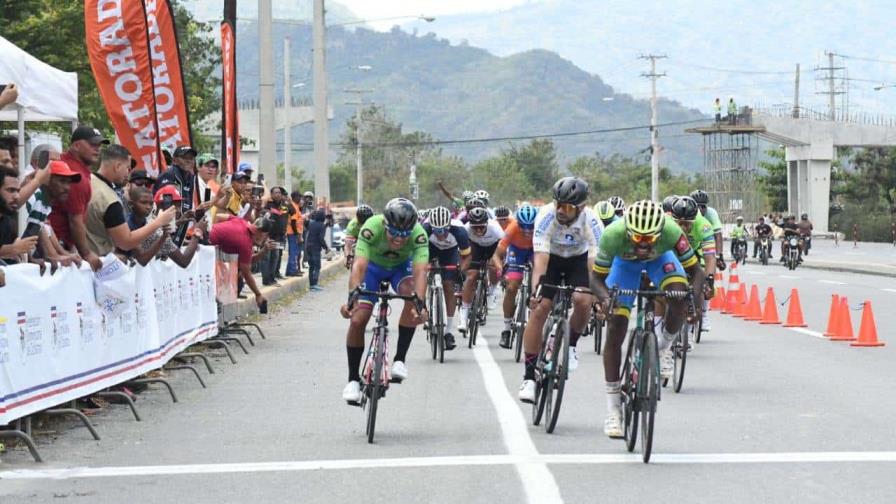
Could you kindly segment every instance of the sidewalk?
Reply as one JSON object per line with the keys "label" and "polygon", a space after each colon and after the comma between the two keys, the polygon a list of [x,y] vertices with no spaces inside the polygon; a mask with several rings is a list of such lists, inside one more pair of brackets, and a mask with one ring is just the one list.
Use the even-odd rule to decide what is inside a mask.
{"label": "sidewalk", "polygon": [[[804,256],[804,261],[800,268],[864,274],[891,277],[896,277],[896,248],[890,243],[860,242],[855,247],[851,241],[841,241],[838,246],[831,240],[814,238],[809,256]],[[777,261],[780,253],[777,242],[773,251],[774,260]],[[726,261],[730,253],[730,242],[725,242],[725,251]],[[749,250],[752,254],[752,243]]]}

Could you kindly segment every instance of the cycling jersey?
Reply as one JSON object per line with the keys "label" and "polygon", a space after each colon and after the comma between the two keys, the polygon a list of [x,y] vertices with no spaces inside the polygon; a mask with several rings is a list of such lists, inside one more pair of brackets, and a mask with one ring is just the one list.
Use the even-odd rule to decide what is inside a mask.
{"label": "cycling jersey", "polygon": [[746,228],[742,225],[740,226],[735,226],[731,231],[729,236],[733,240],[744,240],[748,234]]}
{"label": "cycling jersey", "polygon": [[[467,213],[468,213],[465,209],[458,214],[455,218],[465,224],[468,222]],[[496,217],[494,213],[490,208],[486,208],[490,220],[494,220]]]}
{"label": "cycling jersey", "polygon": [[409,238],[399,250],[390,250],[390,241],[387,235],[385,217],[381,215],[375,215],[367,220],[359,232],[358,242],[356,246],[356,257],[366,258],[371,262],[388,269],[401,267],[410,260],[415,264],[426,264],[429,258],[428,237],[420,223],[415,225]]}
{"label": "cycling jersey", "polygon": [[712,207],[707,206],[705,210],[704,217],[709,221],[712,226],[714,233],[721,232],[722,228],[722,224],[720,219],[716,210]]}
{"label": "cycling jersey", "polygon": [[639,262],[647,262],[655,259],[669,251],[674,251],[683,268],[689,268],[697,263],[698,259],[693,248],[679,226],[672,219],[667,219],[665,223],[661,234],[648,257],[640,260],[635,253],[635,245],[628,236],[625,221],[616,221],[608,227],[600,238],[597,255],[593,268],[596,273],[609,274],[614,258]]}
{"label": "cycling jersey", "polygon": [[698,255],[704,256],[710,254],[716,254],[714,235],[711,224],[703,216],[698,214],[693,223],[690,231],[687,235],[688,241],[690,245]]}
{"label": "cycling jersey", "polygon": [[466,224],[465,229],[469,237],[470,242],[481,247],[490,247],[497,244],[505,235],[499,224],[494,220],[489,220],[484,235],[478,236],[471,228],[469,223]]}
{"label": "cycling jersey", "polygon": [[602,231],[597,219],[592,210],[586,207],[582,209],[576,219],[568,225],[563,225],[556,219],[556,205],[552,202],[539,210],[535,222],[535,230],[533,238],[533,248],[536,253],[547,253],[566,258],[586,254],[596,246],[601,237]]}
{"label": "cycling jersey", "polygon": [[507,249],[510,244],[517,249],[527,249],[531,250],[533,247],[533,234],[531,229],[527,236],[516,220],[512,220],[508,227],[504,230],[505,235],[501,240],[499,247],[501,249]]}
{"label": "cycling jersey", "polygon": [[461,255],[465,255],[469,254],[470,242],[466,228],[461,225],[458,221],[452,221],[448,228],[447,234],[441,235],[434,233],[431,224],[427,222],[423,227],[429,237],[428,241],[430,249],[445,250],[459,249]]}
{"label": "cycling jersey", "polygon": [[531,263],[533,251],[533,244],[532,231],[525,233],[516,220],[512,220],[511,224],[505,230],[505,236],[501,241],[499,245],[499,249],[506,250],[505,263],[508,280],[518,280],[522,278],[523,267],[527,264]]}
{"label": "cycling jersey", "polygon": [[358,222],[357,218],[352,218],[345,228],[344,232],[345,238],[352,238],[357,239],[359,233],[362,225]]}

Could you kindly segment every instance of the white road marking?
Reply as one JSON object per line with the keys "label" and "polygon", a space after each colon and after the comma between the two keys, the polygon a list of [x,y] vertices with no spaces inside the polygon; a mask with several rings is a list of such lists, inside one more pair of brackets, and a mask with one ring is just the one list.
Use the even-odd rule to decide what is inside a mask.
{"label": "white road marking", "polygon": [[751,275],[765,276],[766,274],[767,273],[760,271],[750,271],[746,274]]}
{"label": "white road marking", "polygon": [[[149,476],[281,472],[297,472],[327,470],[372,469],[390,469],[432,467],[458,467],[510,465],[541,468],[550,464],[587,465],[642,464],[640,454],[619,453],[615,454],[551,454],[519,455],[470,455],[458,456],[292,461],[270,462],[104,467],[86,467],[43,469],[25,469],[0,471],[0,480],[66,480],[111,477],[138,477]],[[896,451],[846,451],[842,452],[721,453],[668,454],[654,453],[651,457],[651,465],[662,464],[765,464],[871,462],[896,463]]]}
{"label": "white road marking", "polygon": [[896,293],[896,289],[887,288],[883,288],[880,290],[893,293]]}
{"label": "white road marking", "polygon": [[793,331],[811,336],[822,339],[827,339],[822,333],[804,328],[794,327],[796,328],[787,328]]}
{"label": "white road marking", "polygon": [[846,282],[835,281],[831,280],[818,280],[819,283],[822,283],[836,285],[846,285]]}
{"label": "white road marking", "polygon": [[500,368],[494,359],[489,349],[487,340],[480,335],[473,352],[477,364],[482,374],[486,391],[497,414],[505,444],[510,457],[517,457],[527,463],[513,463],[521,481],[529,504],[552,503],[563,503],[558,483],[545,463],[529,462],[540,455],[530,435],[527,422],[520,410],[516,398],[509,393]]}
{"label": "white road marking", "polygon": [[802,277],[797,276],[787,275],[779,275],[780,278],[787,279],[799,279]]}

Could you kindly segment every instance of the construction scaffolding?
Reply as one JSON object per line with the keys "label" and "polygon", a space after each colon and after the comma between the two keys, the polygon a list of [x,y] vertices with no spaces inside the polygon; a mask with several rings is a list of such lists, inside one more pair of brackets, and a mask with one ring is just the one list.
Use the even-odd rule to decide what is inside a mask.
{"label": "construction scaffolding", "polygon": [[732,223],[737,216],[744,216],[748,222],[752,222],[763,210],[763,199],[758,185],[757,174],[757,162],[759,155],[759,133],[764,132],[764,127],[746,124],[715,123],[710,126],[686,129],[688,133],[702,134],[703,140],[704,165],[703,170],[705,189],[710,198],[710,205],[716,209],[724,223]]}

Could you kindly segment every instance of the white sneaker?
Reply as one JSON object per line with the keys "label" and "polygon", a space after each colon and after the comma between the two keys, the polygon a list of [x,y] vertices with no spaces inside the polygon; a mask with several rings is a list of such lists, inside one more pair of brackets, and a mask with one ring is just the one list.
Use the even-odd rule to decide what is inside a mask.
{"label": "white sneaker", "polygon": [[576,347],[569,346],[569,360],[568,365],[569,371],[574,371],[577,369],[579,362],[578,363],[577,351]]}
{"label": "white sneaker", "polygon": [[534,380],[524,380],[520,386],[518,396],[521,401],[527,403],[534,403],[535,399],[535,388],[536,388]]}
{"label": "white sneaker", "polygon": [[342,392],[342,399],[351,404],[357,404],[361,401],[361,396],[360,383],[354,380],[349,382],[345,387]]}
{"label": "white sneaker", "polygon": [[671,378],[674,370],[674,363],[673,356],[671,350],[666,350],[660,352],[660,372],[661,378],[666,379]]}
{"label": "white sneaker", "polygon": [[491,294],[493,295],[488,296],[488,310],[493,312],[495,311],[497,307],[497,303],[496,294]]}
{"label": "white sneaker", "polygon": [[456,328],[458,332],[466,333],[467,327],[468,310],[461,308],[458,315],[457,320]]}
{"label": "white sneaker", "polygon": [[401,381],[407,378],[408,374],[407,368],[404,362],[400,361],[393,361],[391,368],[391,378],[395,380]]}
{"label": "white sneaker", "polygon": [[622,425],[622,413],[618,410],[612,410],[609,414],[605,421],[604,430],[605,435],[611,438],[620,438],[624,437]]}
{"label": "white sneaker", "polygon": [[708,314],[709,313],[704,312],[702,316],[702,329],[703,331],[707,331],[711,330],[711,326],[710,321]]}

